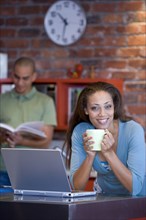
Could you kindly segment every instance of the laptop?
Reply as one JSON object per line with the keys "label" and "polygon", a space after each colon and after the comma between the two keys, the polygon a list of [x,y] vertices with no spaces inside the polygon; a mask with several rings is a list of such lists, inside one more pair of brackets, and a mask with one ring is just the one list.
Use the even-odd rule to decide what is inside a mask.
{"label": "laptop", "polygon": [[1,151],[4,161],[11,183],[12,187],[14,191],[14,194],[25,195],[49,196],[65,197],[74,198],[72,197],[92,196],[96,195],[96,191],[73,191],[71,187],[62,155],[60,151],[53,149],[44,149],[12,148],[1,148]]}
{"label": "laptop", "polygon": [[74,197],[64,197],[48,196],[40,196],[34,195],[36,196],[30,195],[22,195],[14,194],[13,199],[15,201],[20,201],[25,202],[23,201],[32,202],[45,202],[43,203],[47,202],[48,204],[48,202],[59,203],[57,202],[66,203],[83,202],[89,202],[96,201],[98,197],[96,195],[92,196],[88,196]]}

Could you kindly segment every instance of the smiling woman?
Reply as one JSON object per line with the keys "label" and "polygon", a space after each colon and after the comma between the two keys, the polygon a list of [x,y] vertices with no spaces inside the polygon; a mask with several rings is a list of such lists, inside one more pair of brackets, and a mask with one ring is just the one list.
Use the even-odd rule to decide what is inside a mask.
{"label": "smiling woman", "polygon": [[[97,172],[97,177],[94,183],[94,189],[99,193],[138,195],[146,193],[146,184],[144,183],[145,167],[145,144],[144,131],[140,124],[125,115],[123,110],[122,97],[118,89],[111,84],[106,82],[100,82],[91,84],[83,89],[79,96],[76,107],[71,119],[67,133],[65,144],[69,158],[70,174],[70,180],[74,189],[84,189],[89,179],[92,168]],[[87,135],[87,129],[105,129],[105,134],[101,143],[101,150],[93,151],[92,146],[94,141],[91,137]],[[98,139],[98,134],[96,138]]]}

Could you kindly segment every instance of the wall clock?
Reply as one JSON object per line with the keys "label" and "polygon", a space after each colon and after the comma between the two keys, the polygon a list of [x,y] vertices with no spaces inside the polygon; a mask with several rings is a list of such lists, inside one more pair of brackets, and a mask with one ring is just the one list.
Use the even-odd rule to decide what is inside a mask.
{"label": "wall clock", "polygon": [[84,32],[87,24],[86,17],[85,13],[83,9],[79,4],[74,1],[68,0],[59,0],[61,1],[57,1],[54,3],[52,5],[48,10],[45,16],[44,23],[45,29],[49,38],[55,43],[59,45],[64,46],[70,45],[74,43],[80,39]]}

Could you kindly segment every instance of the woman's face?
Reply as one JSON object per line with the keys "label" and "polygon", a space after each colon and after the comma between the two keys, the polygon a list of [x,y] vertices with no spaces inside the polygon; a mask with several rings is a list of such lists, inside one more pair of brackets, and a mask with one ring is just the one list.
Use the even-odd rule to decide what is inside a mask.
{"label": "woman's face", "polygon": [[85,110],[85,114],[89,115],[89,119],[93,125],[95,127],[99,129],[111,129],[113,128],[114,110],[114,104],[111,96],[108,92],[102,91],[97,91],[97,92],[89,96],[87,102],[87,107]]}

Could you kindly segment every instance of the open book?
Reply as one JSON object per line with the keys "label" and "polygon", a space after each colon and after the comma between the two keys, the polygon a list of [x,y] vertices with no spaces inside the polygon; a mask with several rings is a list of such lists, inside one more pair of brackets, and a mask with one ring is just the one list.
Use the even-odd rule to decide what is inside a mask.
{"label": "open book", "polygon": [[23,136],[29,139],[39,139],[46,138],[46,136],[43,130],[44,122],[38,121],[32,121],[34,122],[29,122],[23,123],[16,128],[15,129],[11,126],[3,123],[0,123],[0,143],[5,142],[7,137],[7,134],[10,132],[14,133],[17,132],[21,134]]}

